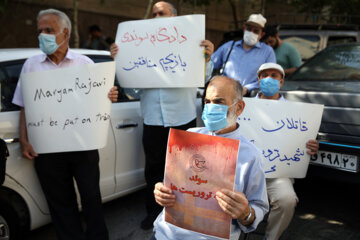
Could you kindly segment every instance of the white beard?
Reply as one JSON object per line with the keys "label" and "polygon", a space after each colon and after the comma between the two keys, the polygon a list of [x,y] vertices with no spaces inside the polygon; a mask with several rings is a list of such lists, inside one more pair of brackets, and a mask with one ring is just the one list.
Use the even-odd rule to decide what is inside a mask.
{"label": "white beard", "polygon": [[227,122],[228,122],[227,126],[216,131],[214,132],[217,134],[221,131],[235,124],[236,124],[238,116],[236,114],[236,108],[233,108],[232,110],[228,112],[227,117]]}

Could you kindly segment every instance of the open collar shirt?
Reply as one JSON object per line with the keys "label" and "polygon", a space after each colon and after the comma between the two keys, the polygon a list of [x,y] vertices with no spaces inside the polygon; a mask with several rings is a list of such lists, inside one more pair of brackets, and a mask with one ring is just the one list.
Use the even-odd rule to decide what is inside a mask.
{"label": "open collar shirt", "polygon": [[[261,95],[264,94],[262,92],[258,92],[256,96],[254,97],[257,99],[261,99]],[[287,101],[287,98],[286,100],[282,94],[280,94],[280,98],[276,100],[283,101]]]}
{"label": "open collar shirt", "polygon": [[[196,105],[197,97],[197,88],[156,88],[152,89],[142,89],[140,97],[141,110],[145,125],[161,126],[166,127],[178,126],[186,124],[193,120],[197,117]],[[206,65],[205,81],[208,81],[212,74],[213,64],[210,60]]]}
{"label": "open collar shirt", "polygon": [[[254,231],[258,225],[263,219],[264,215],[268,212],[269,206],[266,189],[265,176],[262,165],[262,155],[259,149],[255,147],[255,145],[248,141],[245,137],[241,135],[239,128],[229,133],[217,135],[216,136],[240,140],[240,144],[236,168],[236,173],[235,178],[234,189],[239,192],[243,192],[246,196],[250,205],[255,210],[255,220],[250,226],[243,226],[237,221],[233,219],[231,226],[231,231],[230,240],[236,240],[239,238],[241,231],[246,232]],[[170,239],[175,240],[215,240],[219,238],[184,229],[168,223],[164,219],[164,209],[154,222],[154,226],[155,236],[157,240],[166,240]],[[213,134],[205,128],[191,128],[188,131],[211,135]]]}
{"label": "open collar shirt", "polygon": [[24,64],[22,68],[19,80],[13,98],[12,103],[17,105],[21,107],[25,107],[24,106],[21,83],[22,81],[22,74],[33,72],[37,72],[41,71],[52,70],[60,68],[64,68],[74,66],[94,63],[91,59],[86,56],[76,53],[68,49],[68,50],[63,60],[59,64],[55,64],[45,53],[33,56],[27,59]]}
{"label": "open collar shirt", "polygon": [[[272,48],[264,43],[258,42],[251,48],[248,50],[243,49],[243,40],[239,40],[241,41],[236,41],[234,45],[224,69],[223,75],[234,79],[240,82],[242,86],[247,88],[249,91],[255,89],[259,88],[257,77],[257,71],[262,64],[270,62],[276,63],[276,59],[275,54]],[[218,48],[213,54],[211,58],[215,69],[220,68],[224,63],[230,50],[233,41],[229,41]]]}

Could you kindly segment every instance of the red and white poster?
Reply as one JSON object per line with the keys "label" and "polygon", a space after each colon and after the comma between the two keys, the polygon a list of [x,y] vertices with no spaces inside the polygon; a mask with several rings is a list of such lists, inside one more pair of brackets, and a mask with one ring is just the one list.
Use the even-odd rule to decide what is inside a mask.
{"label": "red and white poster", "polygon": [[165,174],[165,185],[170,188],[176,196],[176,202],[174,206],[165,210],[165,221],[179,227],[205,234],[222,238],[229,239],[230,235],[230,231],[231,217],[224,212],[220,207],[215,197],[216,192],[224,188],[233,190],[234,186],[235,173],[240,141],[232,139],[172,129],[170,131],[167,150]]}

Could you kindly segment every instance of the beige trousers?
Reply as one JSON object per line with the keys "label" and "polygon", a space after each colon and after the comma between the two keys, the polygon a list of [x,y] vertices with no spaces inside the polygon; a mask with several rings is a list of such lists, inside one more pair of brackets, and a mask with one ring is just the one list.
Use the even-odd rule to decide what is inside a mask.
{"label": "beige trousers", "polygon": [[292,219],[298,199],[293,187],[294,180],[289,178],[268,178],[266,180],[268,197],[270,202],[270,210],[269,214],[268,221],[265,233],[266,240],[277,240],[287,228]]}

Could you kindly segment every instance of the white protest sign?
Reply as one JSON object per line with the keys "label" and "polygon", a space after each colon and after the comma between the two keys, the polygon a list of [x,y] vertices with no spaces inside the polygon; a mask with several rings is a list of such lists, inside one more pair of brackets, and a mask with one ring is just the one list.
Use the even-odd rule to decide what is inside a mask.
{"label": "white protest sign", "polygon": [[204,87],[205,67],[204,47],[200,47],[201,41],[205,39],[205,15],[187,15],[178,17],[159,18],[144,20],[129,21],[120,23],[118,27],[115,41],[118,46],[119,50],[115,58],[116,64],[116,72],[120,85],[125,88],[171,88],[200,87]]}
{"label": "white protest sign", "polygon": [[47,71],[33,72],[21,75],[22,85],[25,108],[27,130],[29,141],[36,153],[45,153],[89,150],[102,148],[106,145],[110,116],[111,102],[107,96],[114,83],[115,71],[115,62],[101,63],[84,65]]}
{"label": "white protest sign", "polygon": [[241,132],[246,138],[252,142],[262,151],[264,158],[264,170],[267,178],[291,177],[292,178],[305,178],[310,158],[310,155],[305,152],[309,151],[306,147],[306,141],[316,138],[320,126],[324,105],[285,101],[267,100],[252,98],[244,98],[245,102],[245,109],[238,119],[240,126]]}

